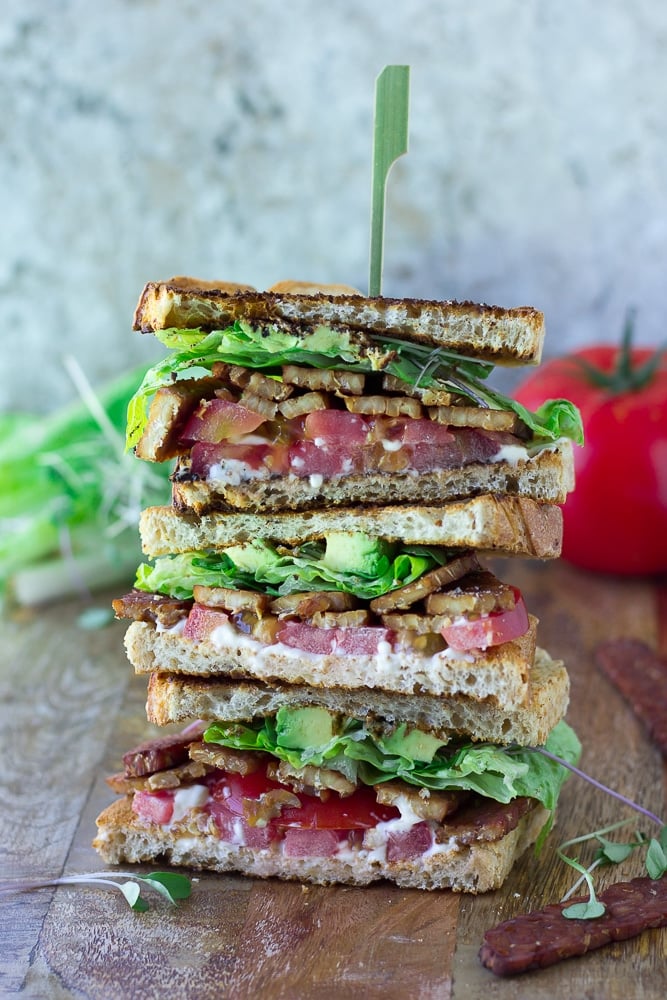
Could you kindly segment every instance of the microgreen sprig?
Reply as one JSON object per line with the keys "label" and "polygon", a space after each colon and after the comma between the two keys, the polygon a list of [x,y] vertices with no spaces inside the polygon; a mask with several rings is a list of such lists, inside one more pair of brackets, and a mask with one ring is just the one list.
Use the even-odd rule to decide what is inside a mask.
{"label": "microgreen sprig", "polygon": [[[623,843],[610,841],[604,835],[630,822],[630,820],[623,820],[601,829],[564,842],[557,850],[559,858],[580,873],[581,877],[563,898],[563,902],[569,898],[584,880],[587,885],[590,898],[573,904],[562,911],[563,916],[572,919],[591,919],[603,916],[607,909],[596,896],[592,878],[592,871],[602,864],[618,864],[625,860],[635,849],[648,845],[645,862],[648,876],[656,880],[667,873],[667,826],[661,818],[620,793],[603,784],[574,765],[541,747],[535,747],[535,751],[562,765],[600,790],[605,792],[658,825],[661,829],[658,837],[650,838],[638,831],[635,841]],[[564,853],[566,848],[585,842],[595,838],[600,846],[593,862],[587,869],[577,860]]]}
{"label": "microgreen sprig", "polygon": [[[158,871],[144,875],[126,872],[111,872],[103,871],[78,875],[62,876],[57,878],[16,883],[6,883],[0,886],[0,895],[15,892],[21,892],[59,885],[69,885],[102,886],[119,890],[123,895],[132,909],[137,912],[146,912],[150,907],[141,894],[141,886],[154,890],[172,905],[190,897],[192,886],[189,878],[179,873]],[[132,881],[122,882],[118,879],[128,879]]]}

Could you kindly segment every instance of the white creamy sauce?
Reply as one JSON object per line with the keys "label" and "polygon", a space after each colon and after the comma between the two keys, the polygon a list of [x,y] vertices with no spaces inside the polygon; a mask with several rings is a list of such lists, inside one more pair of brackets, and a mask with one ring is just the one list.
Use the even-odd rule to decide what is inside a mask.
{"label": "white creamy sauce", "polygon": [[400,440],[394,440],[382,439],[381,443],[384,450],[390,452],[395,452],[401,449],[403,445]]}
{"label": "white creamy sauce", "polygon": [[506,462],[515,467],[521,462],[529,461],[530,455],[528,451],[525,447],[517,445],[503,445],[495,455],[491,458],[490,462]]}
{"label": "white creamy sauce", "polygon": [[[359,669],[367,669],[371,667],[379,674],[398,671],[407,662],[413,661],[418,662],[421,670],[426,673],[431,669],[437,669],[438,664],[445,661],[475,662],[475,657],[469,653],[455,650],[449,647],[429,657],[413,657],[404,651],[393,651],[389,642],[379,642],[377,654],[352,655]],[[309,652],[279,642],[268,645],[237,631],[231,623],[224,622],[211,631],[207,641],[219,652],[234,646],[238,649],[243,649],[256,653],[259,659],[265,659],[276,655],[315,663],[322,660],[322,654]],[[347,655],[335,651],[328,655],[342,656]]]}
{"label": "white creamy sauce", "polygon": [[245,462],[235,459],[225,459],[223,463],[215,463],[211,465],[208,474],[207,481],[211,483],[235,486],[245,481],[256,479],[269,479],[269,470],[262,466],[258,469],[253,468]]}
{"label": "white creamy sauce", "polygon": [[309,482],[310,486],[314,489],[320,489],[324,481],[324,478],[322,474],[311,474],[309,478]]}
{"label": "white creamy sauce", "polygon": [[209,797],[208,790],[206,786],[196,784],[188,787],[178,788],[174,795],[174,807],[171,820],[167,827],[182,820],[192,808],[200,808],[205,804]]}
{"label": "white creamy sauce", "polygon": [[171,626],[166,626],[157,620],[155,628],[157,633],[167,633],[175,635],[179,635],[183,633],[187,619],[186,615],[173,625]]}

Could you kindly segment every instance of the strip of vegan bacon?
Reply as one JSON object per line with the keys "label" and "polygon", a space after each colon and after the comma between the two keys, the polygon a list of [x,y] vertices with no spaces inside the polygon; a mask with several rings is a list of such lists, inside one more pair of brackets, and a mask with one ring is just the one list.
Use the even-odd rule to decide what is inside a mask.
{"label": "strip of vegan bacon", "polygon": [[533,969],[543,968],[566,959],[579,956],[613,942],[625,940],[637,936],[645,930],[667,925],[667,877],[656,880],[645,877],[626,882],[615,883],[597,897],[606,907],[605,915],[592,919],[573,919],[563,916],[562,911],[576,901],[551,904],[542,910],[518,916],[502,923],[486,932],[479,956],[482,964],[498,976],[516,975]]}
{"label": "strip of vegan bacon", "polygon": [[649,736],[660,749],[663,756],[667,759],[667,661],[644,642],[634,639],[618,639],[601,644],[595,651],[595,661],[598,667],[615,686],[647,729]]}

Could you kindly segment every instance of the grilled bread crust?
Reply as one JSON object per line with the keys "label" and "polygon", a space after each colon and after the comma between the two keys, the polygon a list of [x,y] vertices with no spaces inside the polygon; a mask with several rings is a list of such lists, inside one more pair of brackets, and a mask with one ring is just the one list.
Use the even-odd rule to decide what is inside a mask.
{"label": "grilled bread crust", "polygon": [[257,325],[270,324],[298,336],[320,325],[359,333],[370,332],[395,336],[473,356],[478,359],[506,365],[537,364],[541,357],[545,331],[543,313],[533,308],[524,306],[511,309],[477,303],[377,297],[367,298],[346,286],[313,285],[301,282],[280,282],[273,290],[258,292],[246,286],[179,277],[162,282],[149,282],[142,291],[134,316],[134,329],[147,333],[170,328],[223,329],[242,319]]}

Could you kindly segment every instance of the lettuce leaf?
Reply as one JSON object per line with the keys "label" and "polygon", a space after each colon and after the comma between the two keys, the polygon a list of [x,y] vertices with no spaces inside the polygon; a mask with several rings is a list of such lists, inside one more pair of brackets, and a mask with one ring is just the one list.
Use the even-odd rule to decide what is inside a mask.
{"label": "lettuce leaf", "polygon": [[279,374],[281,366],[288,363],[323,368],[339,367],[368,372],[382,369],[411,385],[442,388],[461,394],[479,405],[511,410],[519,415],[533,432],[538,443],[547,444],[565,436],[582,444],[583,428],[577,408],[568,400],[553,400],[533,413],[514,400],[486,386],[483,382],[493,370],[494,365],[456,353],[406,341],[386,335],[358,335],[353,339],[348,332],[332,330],[323,326],[300,338],[273,327],[255,328],[240,320],[227,329],[210,332],[172,329],[156,332],[156,337],[173,353],[148,371],[128,407],[126,446],[129,450],[139,441],[146,423],[149,401],[157,389],[181,375],[209,372],[213,364],[220,361]]}
{"label": "lettuce leaf", "polygon": [[446,562],[449,554],[444,550],[415,546],[401,549],[384,544],[377,558],[368,563],[366,572],[350,572],[326,563],[326,542],[307,542],[292,551],[280,550],[266,541],[259,539],[220,553],[192,552],[158,558],[153,565],[142,563],[137,570],[135,586],[143,591],[165,594],[180,600],[191,598],[194,585],[252,590],[278,596],[309,590],[339,590],[368,600],[413,582],[429,570]]}
{"label": "lettuce leaf", "polygon": [[[534,797],[549,810],[554,810],[562,784],[570,773],[564,766],[528,748],[504,747],[488,744],[462,743],[451,749],[445,743],[428,762],[408,758],[396,752],[396,741],[392,741],[392,753],[385,752],[382,739],[356,720],[344,718],[337,734],[324,745],[299,749],[280,745],[276,719],[268,718],[251,725],[217,722],[208,727],[204,735],[204,741],[241,749],[264,751],[300,769],[309,764],[341,771],[350,780],[369,785],[399,779],[411,785],[436,790],[470,790],[503,803],[522,796]],[[546,749],[566,762],[576,764],[582,750],[575,732],[562,720],[552,731],[546,742]]]}

